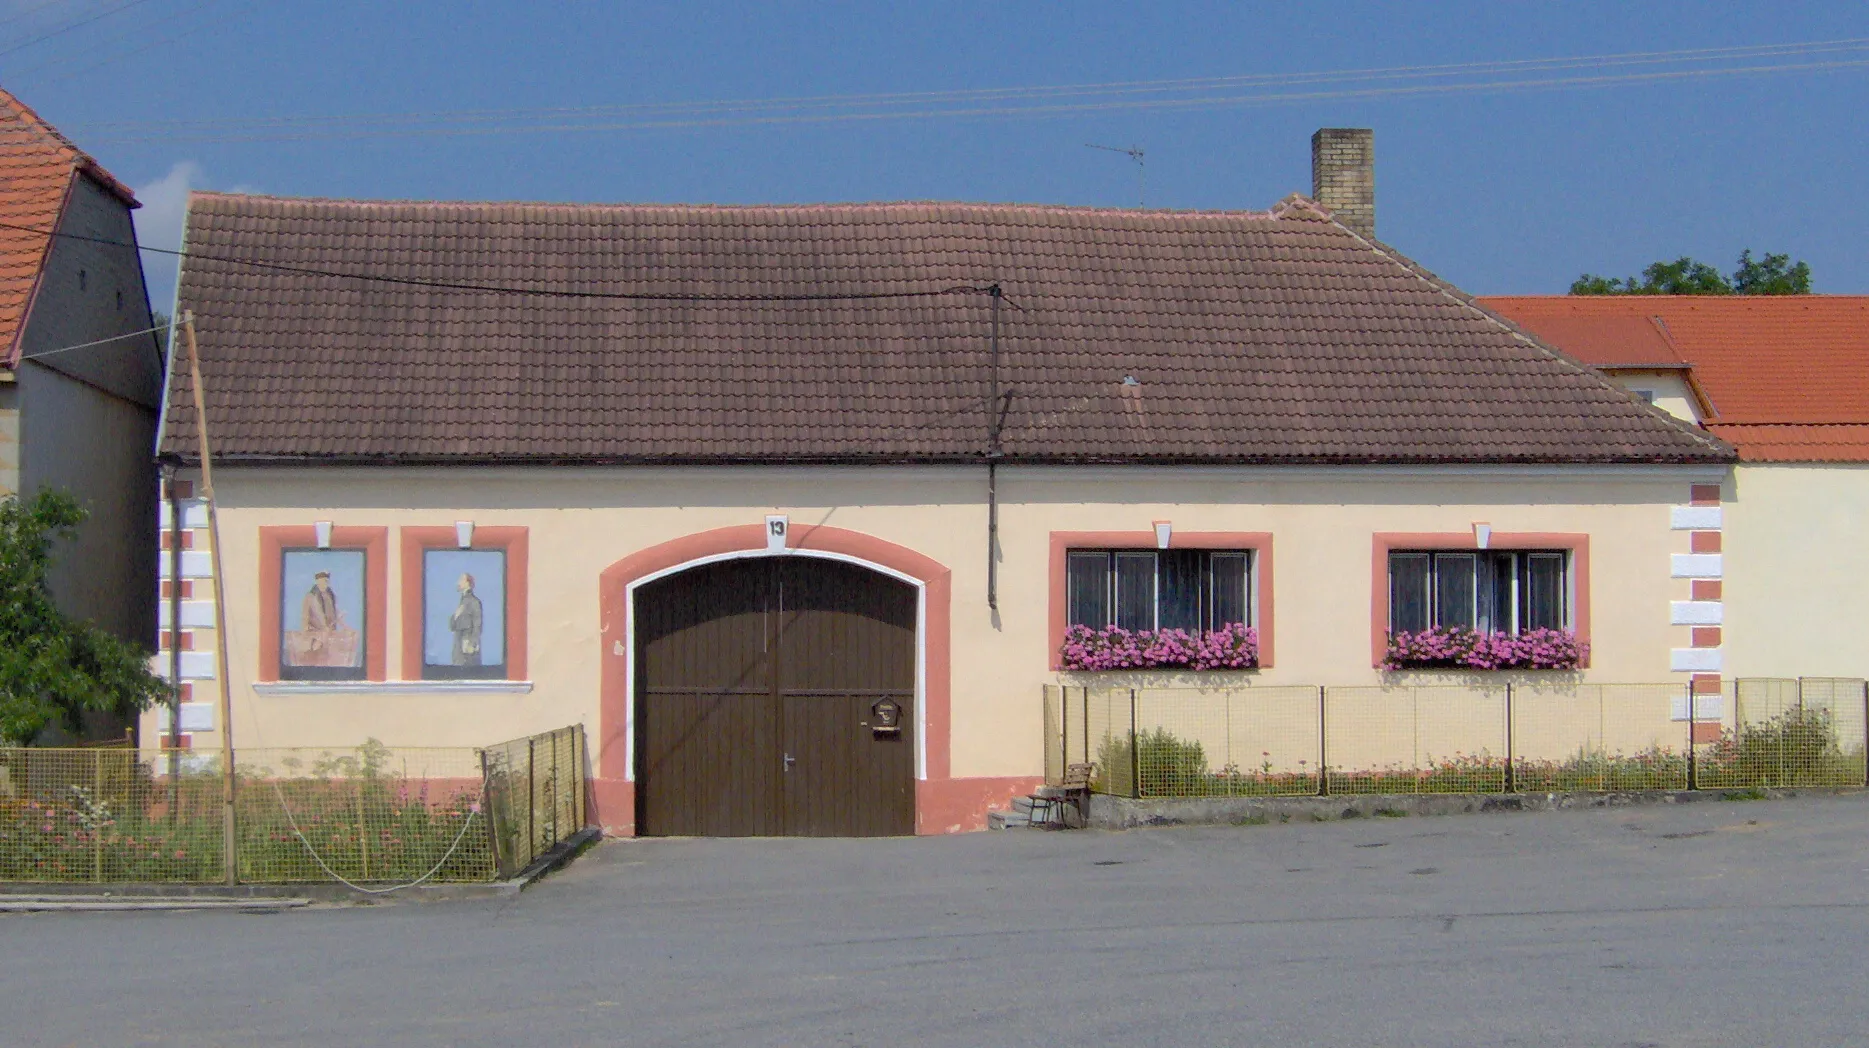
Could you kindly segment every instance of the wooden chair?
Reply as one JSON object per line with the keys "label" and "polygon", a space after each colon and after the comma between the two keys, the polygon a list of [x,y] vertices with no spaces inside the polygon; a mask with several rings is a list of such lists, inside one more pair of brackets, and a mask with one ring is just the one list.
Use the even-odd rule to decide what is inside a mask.
{"label": "wooden chair", "polygon": [[1062,818],[1063,808],[1067,805],[1078,814],[1080,825],[1085,814],[1095,766],[1091,763],[1077,763],[1068,766],[1060,784],[1055,787],[1047,787],[1031,798],[1032,806],[1030,822],[1034,826],[1051,824],[1056,816],[1059,825],[1070,826],[1069,820]]}

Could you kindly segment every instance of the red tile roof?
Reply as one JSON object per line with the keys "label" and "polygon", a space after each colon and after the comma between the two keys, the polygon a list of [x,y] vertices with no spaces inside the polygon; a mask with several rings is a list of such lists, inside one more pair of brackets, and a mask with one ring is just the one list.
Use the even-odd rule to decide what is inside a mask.
{"label": "red tile roof", "polygon": [[1714,422],[1708,425],[1708,429],[1739,448],[1745,461],[1805,462],[1869,462],[1869,424],[1827,423],[1781,425],[1753,423],[1730,424]]}
{"label": "red tile roof", "polygon": [[[1743,459],[1784,461],[1788,455],[1819,456],[1805,461],[1869,461],[1869,445],[1857,427],[1869,425],[1869,296],[1800,295],[1796,296],[1536,296],[1483,298],[1478,301],[1569,352],[1593,363],[1610,364],[1619,351],[1597,335],[1576,335],[1592,325],[1648,320],[1662,326],[1717,410],[1708,428],[1737,444]],[[1794,435],[1793,426],[1814,427]]]}
{"label": "red tile roof", "polygon": [[[1388,249],[1356,236],[1300,197],[1269,212],[1167,212],[945,203],[743,207],[366,202],[198,194],[191,200],[179,304],[196,312],[216,453],[244,460],[720,462],[739,461],[981,461],[988,450],[991,300],[980,293],[847,301],[646,301],[552,298],[374,283],[303,270],[579,292],[733,296],[886,294],[1003,284],[1000,338],[1004,457],[1015,462],[1726,462],[1726,445],[1640,405],[1593,370],[1514,331]],[[165,429],[168,455],[194,454],[188,387],[176,383]]]}
{"label": "red tile roof", "polygon": [[[0,88],[0,223],[44,229],[56,228],[75,174],[84,171],[131,207],[137,206],[132,192],[13,95]],[[41,234],[0,227],[0,367],[11,368],[17,363],[18,340],[51,238]]]}

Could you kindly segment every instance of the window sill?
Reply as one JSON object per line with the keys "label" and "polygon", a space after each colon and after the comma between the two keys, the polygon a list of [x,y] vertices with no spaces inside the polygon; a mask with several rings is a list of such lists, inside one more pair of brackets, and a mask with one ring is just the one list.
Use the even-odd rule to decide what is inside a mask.
{"label": "window sill", "polygon": [[1519,674],[1574,674],[1583,672],[1589,668],[1587,664],[1573,667],[1538,667],[1524,666],[1487,669],[1468,666],[1439,666],[1429,665],[1407,666],[1391,669],[1378,664],[1373,668],[1387,676],[1394,676],[1406,674],[1453,674],[1476,675]]}
{"label": "window sill", "polygon": [[1185,666],[1130,667],[1106,669],[1083,669],[1054,666],[1053,671],[1059,674],[1077,676],[1101,676],[1131,674],[1228,674],[1257,673],[1265,667],[1255,665],[1247,667],[1220,667],[1201,669]]}
{"label": "window sill", "polygon": [[533,682],[506,680],[437,680],[433,681],[287,681],[254,683],[254,694],[265,696],[288,696],[326,694],[527,694],[533,690]]}

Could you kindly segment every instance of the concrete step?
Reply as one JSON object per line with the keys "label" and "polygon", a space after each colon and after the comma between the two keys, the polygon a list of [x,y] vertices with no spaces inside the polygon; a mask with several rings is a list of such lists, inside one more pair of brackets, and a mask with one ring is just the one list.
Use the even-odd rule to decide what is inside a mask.
{"label": "concrete step", "polygon": [[989,830],[1007,830],[1028,829],[1032,827],[1028,813],[1023,813],[1012,811],[990,811],[988,815],[987,826]]}

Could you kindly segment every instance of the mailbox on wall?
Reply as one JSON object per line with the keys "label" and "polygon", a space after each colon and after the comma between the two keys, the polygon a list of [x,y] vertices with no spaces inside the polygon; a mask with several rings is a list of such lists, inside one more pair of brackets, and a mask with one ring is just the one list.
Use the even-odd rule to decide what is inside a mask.
{"label": "mailbox on wall", "polygon": [[896,735],[900,733],[901,706],[894,700],[885,698],[872,705],[870,726],[874,735],[881,736]]}

